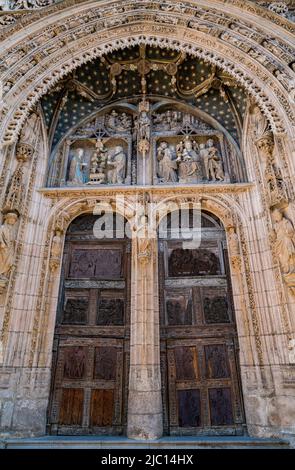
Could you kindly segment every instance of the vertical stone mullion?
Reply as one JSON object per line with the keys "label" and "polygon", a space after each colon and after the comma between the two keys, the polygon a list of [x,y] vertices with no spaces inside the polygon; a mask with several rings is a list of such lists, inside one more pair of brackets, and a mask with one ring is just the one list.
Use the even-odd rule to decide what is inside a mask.
{"label": "vertical stone mullion", "polygon": [[158,295],[158,260],[157,239],[150,240],[150,257],[144,261],[139,258],[137,238],[135,236],[132,243],[131,321],[130,362],[129,389],[128,410],[128,424],[127,429],[128,437],[136,439],[153,439],[161,437],[163,428],[162,421],[162,408],[160,365],[159,326],[159,304],[155,299]]}

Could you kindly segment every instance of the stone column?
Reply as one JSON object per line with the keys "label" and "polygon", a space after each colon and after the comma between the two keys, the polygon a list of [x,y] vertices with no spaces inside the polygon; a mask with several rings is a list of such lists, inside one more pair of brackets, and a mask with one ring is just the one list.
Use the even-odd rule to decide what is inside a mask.
{"label": "stone column", "polygon": [[134,237],[132,244],[131,321],[130,364],[129,386],[128,419],[127,433],[129,438],[138,439],[156,439],[162,436],[163,429],[162,418],[162,407],[160,361],[159,322],[158,277],[158,258],[157,239],[139,238]]}

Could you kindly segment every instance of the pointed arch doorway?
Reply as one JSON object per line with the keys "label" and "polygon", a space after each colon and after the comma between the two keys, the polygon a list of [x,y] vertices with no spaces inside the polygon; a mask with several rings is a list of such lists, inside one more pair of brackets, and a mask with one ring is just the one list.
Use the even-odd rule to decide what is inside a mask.
{"label": "pointed arch doorway", "polygon": [[183,239],[175,238],[170,225],[169,213],[166,221],[168,229],[166,238],[159,237],[159,279],[160,313],[161,361],[164,433],[172,435],[238,435],[246,432],[238,355],[238,342],[233,303],[225,233],[220,221],[212,214],[202,212],[201,221],[201,243],[199,248],[186,248]]}
{"label": "pointed arch doorway", "polygon": [[[93,233],[93,226],[99,217],[89,214],[84,214],[75,219],[69,227],[66,235],[54,340],[51,394],[48,415],[48,433],[60,435],[83,435],[96,434],[119,435],[125,433],[127,417],[127,390],[129,367],[130,305],[130,241],[126,238],[112,238],[96,239]],[[119,218],[117,213],[114,217],[114,227]]]}

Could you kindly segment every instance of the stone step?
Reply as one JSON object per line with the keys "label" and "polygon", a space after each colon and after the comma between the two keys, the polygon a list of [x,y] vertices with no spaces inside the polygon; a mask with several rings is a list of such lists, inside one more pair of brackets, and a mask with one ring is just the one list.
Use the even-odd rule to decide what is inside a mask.
{"label": "stone step", "polygon": [[158,440],[152,441],[142,441],[132,440],[125,437],[101,436],[47,436],[38,438],[16,438],[6,439],[1,441],[0,447],[8,449],[178,449],[275,449],[289,449],[289,444],[281,439],[253,438],[246,436],[224,437],[164,437]]}

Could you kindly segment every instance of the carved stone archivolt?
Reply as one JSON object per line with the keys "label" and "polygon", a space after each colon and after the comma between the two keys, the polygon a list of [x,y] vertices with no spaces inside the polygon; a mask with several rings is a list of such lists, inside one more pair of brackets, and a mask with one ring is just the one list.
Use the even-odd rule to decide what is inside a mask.
{"label": "carved stone archivolt", "polygon": [[[292,122],[292,110],[287,104],[289,95],[280,89],[282,85],[274,75],[273,80],[269,81],[269,70],[279,70],[283,72],[286,66],[281,64],[282,57],[291,64],[292,51],[289,46],[278,39],[278,52],[275,61],[272,53],[262,47],[265,39],[267,45],[270,40],[265,32],[261,31],[261,25],[255,24],[259,38],[253,50],[256,56],[249,60],[250,50],[248,58],[236,43],[230,47],[228,41],[222,43],[223,28],[230,28],[231,33],[246,34],[253,40],[253,25],[239,24],[224,12],[224,25],[212,11],[204,6],[198,8],[193,4],[187,4],[181,13],[174,4],[162,6],[160,2],[153,2],[152,6],[147,2],[144,9],[143,18],[144,19],[140,34],[146,33],[149,29],[150,38],[142,39],[142,43],[164,42],[163,38],[157,40],[157,35],[185,35],[189,41],[199,43],[198,47],[173,42],[175,47],[203,57],[227,72],[250,91],[255,96],[268,117],[274,130],[283,130],[282,119],[276,115],[274,108],[283,108]],[[48,33],[49,40],[56,41],[56,46],[47,44],[48,50],[40,49],[35,56],[36,74],[40,77],[39,68],[54,50],[55,57],[53,63],[57,61],[56,52],[60,53],[64,64],[61,70],[52,71],[52,77],[47,76],[46,81],[35,86],[30,85],[26,92],[26,98],[22,103],[22,109],[20,112],[20,95],[14,86],[6,95],[11,104],[11,112],[15,113],[12,123],[11,115],[5,119],[5,128],[8,132],[6,141],[11,141],[19,131],[28,110],[52,84],[79,65],[88,61],[102,52],[101,46],[81,55],[75,59],[71,58],[71,63],[65,57],[65,51],[61,52],[62,43],[53,31],[54,28],[67,28],[64,20],[62,25],[56,24],[41,32],[44,39]],[[123,29],[128,28],[129,44],[138,42],[138,38],[132,39],[131,29],[139,28],[132,25],[134,18],[138,22],[136,7],[124,4],[116,10],[117,17],[112,18],[112,22],[107,18],[110,12],[114,12],[114,5],[101,6],[99,13],[100,26],[106,27],[121,28],[122,32],[116,31],[116,41],[123,33]],[[76,24],[71,20],[75,31],[67,29],[70,41],[76,41],[78,50],[83,50],[83,36],[96,31],[95,13],[90,10],[81,14]],[[197,25],[182,31],[184,27],[183,21],[179,15],[192,16],[192,11],[196,18]],[[199,32],[211,34],[212,23],[208,24],[203,32],[201,23],[209,21],[214,22],[218,31],[218,39],[212,34],[209,39],[200,36]],[[32,64],[23,65],[26,70],[10,70],[9,76],[17,78],[16,72],[22,75],[27,71],[32,70]],[[245,77],[241,70],[237,70],[235,62],[242,62],[251,68]],[[261,87],[261,81],[270,83],[274,90],[266,94]],[[30,48],[29,42],[24,50],[18,52],[19,56],[17,61],[25,57]],[[228,56],[228,61],[222,60],[214,51],[219,51]],[[275,101],[272,109],[269,100],[271,95]],[[147,19],[154,21],[154,26],[147,25]],[[277,22],[276,16],[269,12],[270,18]],[[81,26],[81,21],[86,21],[87,16],[87,27]],[[16,98],[18,101],[16,107],[12,108],[12,104]],[[102,28],[98,27],[99,35],[103,37]],[[16,63],[12,58],[10,63],[13,68]],[[93,37],[87,43],[94,44]],[[157,22],[161,16],[162,26]],[[106,49],[110,50],[112,46],[108,44]],[[169,40],[165,40],[166,44],[169,48]],[[48,62],[46,69],[51,69]],[[123,47],[124,40],[119,41]],[[264,13],[259,9],[257,13]],[[154,28],[154,37],[151,31]],[[208,53],[203,51],[204,46]],[[235,63],[229,64],[232,59]],[[29,81],[32,85],[32,76]],[[90,17],[94,23],[89,22]],[[276,101],[278,96],[280,103]]]}

